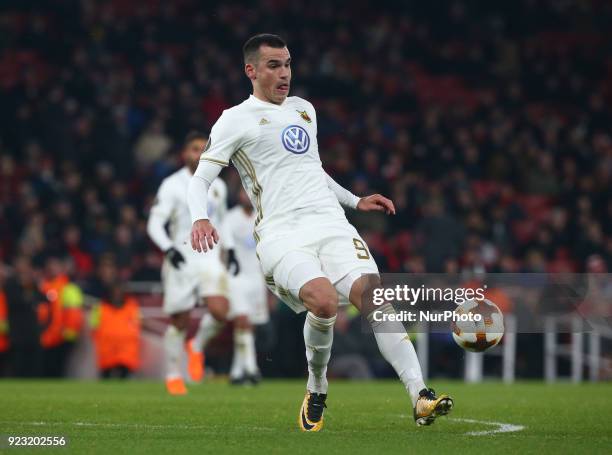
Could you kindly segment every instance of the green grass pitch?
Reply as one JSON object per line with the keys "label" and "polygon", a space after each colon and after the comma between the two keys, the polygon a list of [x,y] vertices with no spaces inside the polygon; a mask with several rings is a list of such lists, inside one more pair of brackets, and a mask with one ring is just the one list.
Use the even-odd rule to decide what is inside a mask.
{"label": "green grass pitch", "polygon": [[[409,399],[398,382],[387,381],[365,382],[331,381],[324,430],[319,433],[301,433],[297,426],[297,416],[304,389],[304,381],[266,381],[257,388],[234,388],[223,382],[210,382],[190,387],[189,396],[167,397],[161,383],[131,381],[126,382],[22,381],[4,380],[0,382],[0,435],[66,435],[70,440],[67,448],[10,449],[0,450],[6,453],[64,453],[109,454],[134,453],[207,453],[305,453],[312,454],[361,453],[378,455],[416,453],[612,453],[612,384],[587,385],[524,383],[508,386],[498,383],[468,385],[458,382],[431,383],[435,390],[449,392],[455,400],[455,408],[449,417],[438,419],[433,426],[417,428],[413,421]],[[491,422],[524,426],[519,432],[496,433],[502,427]],[[492,433],[477,435],[468,434],[486,431]]]}

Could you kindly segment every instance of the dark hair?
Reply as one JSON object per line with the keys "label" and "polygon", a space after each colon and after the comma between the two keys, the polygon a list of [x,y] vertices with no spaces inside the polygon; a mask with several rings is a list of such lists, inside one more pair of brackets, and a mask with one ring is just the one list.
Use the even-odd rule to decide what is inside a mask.
{"label": "dark hair", "polygon": [[272,34],[267,34],[258,34],[253,36],[247,40],[243,47],[243,54],[245,63],[251,63],[257,59],[259,50],[262,45],[265,45],[274,48],[282,48],[286,47],[286,43],[280,36]]}
{"label": "dark hair", "polygon": [[190,131],[186,136],[183,143],[183,147],[185,147],[190,143],[195,140],[202,140],[207,141],[208,139],[208,135],[199,131]]}

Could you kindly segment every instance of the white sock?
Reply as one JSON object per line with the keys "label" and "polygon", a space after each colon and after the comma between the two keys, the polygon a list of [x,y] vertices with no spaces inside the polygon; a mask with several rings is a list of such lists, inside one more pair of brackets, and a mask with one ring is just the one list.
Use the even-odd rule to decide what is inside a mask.
{"label": "white sock", "polygon": [[167,379],[180,378],[181,376],[181,365],[182,355],[184,351],[184,344],[186,333],[186,331],[180,331],[172,325],[169,325],[166,330],[164,335],[163,342],[165,357],[165,370]]}
{"label": "white sock", "polygon": [[246,367],[246,344],[244,336],[244,330],[240,329],[234,329],[233,337],[234,341],[234,346],[232,364],[230,372],[230,378],[239,378],[245,373]]}
{"label": "white sock", "polygon": [[209,313],[206,313],[201,320],[197,331],[193,339],[192,347],[195,352],[203,352],[209,341],[216,336],[226,323],[218,321]]}
{"label": "white sock", "polygon": [[245,330],[241,335],[244,340],[245,350],[244,363],[245,369],[247,374],[252,375],[256,375],[258,371],[255,346],[255,339],[254,334],[252,330]]}
{"label": "white sock", "polygon": [[330,358],[333,339],[333,328],[336,318],[335,314],[332,318],[322,318],[308,312],[304,328],[304,337],[306,349],[306,356],[308,363],[309,376],[307,386],[308,391],[318,393],[326,394],[328,389],[328,382],[326,377],[327,365]]}
{"label": "white sock", "polygon": [[[418,358],[412,343],[403,326],[399,321],[383,321],[377,322],[369,318],[372,326],[379,349],[384,358],[391,364],[410,395],[414,406],[419,396],[419,391],[426,387],[424,383]],[[390,312],[395,312],[389,303],[377,308],[377,311]]]}

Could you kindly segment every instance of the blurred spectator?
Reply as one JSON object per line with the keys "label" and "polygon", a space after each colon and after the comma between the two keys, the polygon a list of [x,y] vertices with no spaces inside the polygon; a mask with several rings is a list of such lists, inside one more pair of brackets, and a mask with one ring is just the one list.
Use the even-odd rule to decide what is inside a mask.
{"label": "blurred spectator", "polygon": [[139,138],[135,145],[134,150],[135,156],[138,164],[142,166],[149,166],[156,162],[161,161],[166,155],[170,148],[172,143],[169,137],[163,132],[163,122],[159,119],[155,119]]}
{"label": "blurred spectator", "polygon": [[3,264],[0,262],[0,377],[4,377],[8,372],[8,353],[10,345],[9,342],[9,335],[8,306],[5,293],[3,288],[4,286],[5,279],[4,275],[5,271]]}
{"label": "blurred spectator", "polygon": [[20,256],[15,259],[13,276],[6,281],[4,289],[8,310],[9,341],[10,347],[9,355],[10,373],[17,377],[40,377],[43,372],[43,362],[42,349],[40,343],[41,328],[37,315],[38,306],[48,304],[44,295],[40,292],[37,281],[37,272],[32,266],[30,259],[24,256]]}
{"label": "blurred spectator", "polygon": [[426,270],[432,272],[443,272],[446,261],[450,259],[455,259],[459,257],[463,243],[464,233],[463,228],[455,218],[445,213],[443,202],[437,198],[427,203],[424,209],[425,215],[417,226],[418,243],[425,260]]}

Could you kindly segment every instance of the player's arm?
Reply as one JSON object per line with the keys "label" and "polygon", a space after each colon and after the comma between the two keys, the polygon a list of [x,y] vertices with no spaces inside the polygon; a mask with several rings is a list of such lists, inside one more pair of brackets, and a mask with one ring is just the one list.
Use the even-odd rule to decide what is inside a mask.
{"label": "player's arm", "polygon": [[178,269],[185,260],[181,253],[175,248],[172,240],[168,235],[165,228],[165,224],[170,217],[175,205],[175,201],[172,194],[172,190],[167,181],[164,181],[159,189],[154,203],[150,211],[149,218],[147,224],[147,232],[152,240],[164,253],[174,267]]}
{"label": "player's arm", "polygon": [[360,198],[340,185],[326,173],[327,184],[330,189],[336,196],[341,205],[362,211],[383,211],[388,214],[395,214],[395,209],[392,201],[379,194],[376,194]]}
{"label": "player's arm", "polygon": [[214,244],[218,243],[219,239],[218,233],[210,221],[208,213],[208,192],[213,180],[218,176],[223,166],[208,160],[200,160],[198,167],[191,179],[188,187],[187,200],[192,220],[191,243],[193,249],[199,252],[206,251],[213,248]]}
{"label": "player's arm", "polygon": [[329,174],[325,173],[328,187],[335,195],[341,205],[349,208],[356,209],[359,202],[360,198],[348,190],[343,187],[334,180]]}
{"label": "player's arm", "polygon": [[159,188],[154,202],[150,210],[147,226],[147,232],[152,240],[162,251],[166,251],[173,246],[173,242],[168,235],[165,229],[165,225],[171,215],[174,205],[174,201],[170,187],[167,181],[164,181]]}
{"label": "player's arm", "polygon": [[188,203],[193,223],[191,235],[191,244],[193,249],[199,252],[211,250],[219,240],[219,236],[215,228],[210,221],[207,210],[208,202],[208,191],[213,181],[219,174],[222,168],[229,165],[229,161],[236,150],[242,146],[245,131],[241,126],[240,118],[236,118],[225,110],[213,127],[207,144],[201,156],[198,167],[191,179],[188,190]]}
{"label": "player's arm", "polygon": [[240,266],[235,253],[235,241],[228,214],[227,201],[227,187],[224,183],[220,188],[221,194],[218,210],[219,230],[222,245],[227,253],[227,268],[235,277],[240,271]]}

